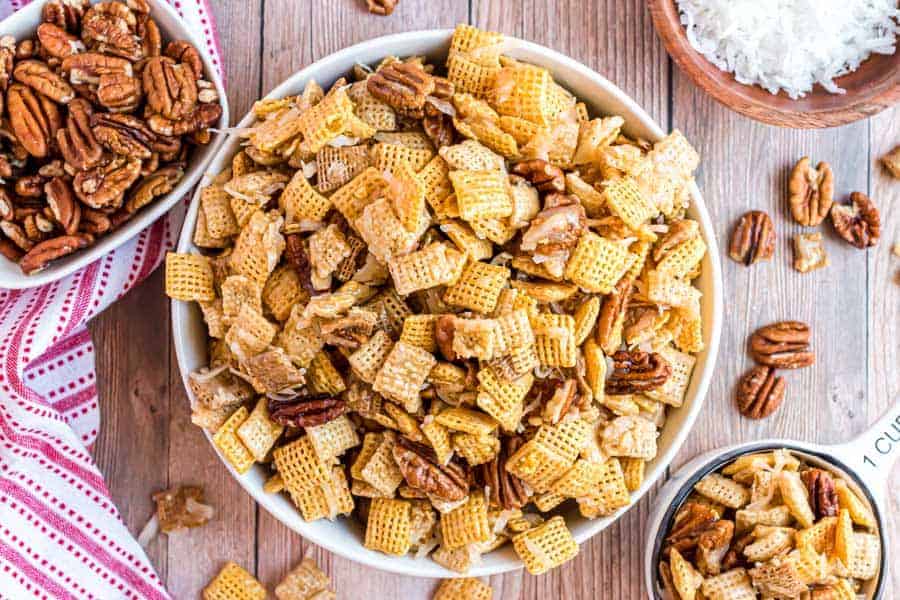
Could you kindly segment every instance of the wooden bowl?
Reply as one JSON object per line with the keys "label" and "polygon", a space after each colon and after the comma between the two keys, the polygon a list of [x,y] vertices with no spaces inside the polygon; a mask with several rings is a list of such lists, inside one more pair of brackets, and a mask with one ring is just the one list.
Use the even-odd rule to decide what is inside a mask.
{"label": "wooden bowl", "polygon": [[692,47],[687,37],[675,0],[648,0],[648,5],[654,25],[668,52],[681,69],[701,88],[726,107],[759,121],[783,127],[800,128],[821,128],[843,125],[874,115],[900,101],[900,51],[890,56],[873,54],[854,72],[836,79],[837,85],[846,90],[846,94],[830,94],[818,85],[803,98],[793,100],[783,92],[773,95],[761,87],[737,82],[732,74],[721,70]]}

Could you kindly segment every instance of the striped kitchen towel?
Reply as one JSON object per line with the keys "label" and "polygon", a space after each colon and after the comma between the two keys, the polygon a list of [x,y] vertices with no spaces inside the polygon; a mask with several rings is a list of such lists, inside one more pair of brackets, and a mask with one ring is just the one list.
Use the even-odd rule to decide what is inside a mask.
{"label": "striped kitchen towel", "polygon": [[[170,598],[147,556],[124,525],[88,449],[97,437],[100,419],[94,369],[93,345],[85,323],[154,271],[176,239],[184,216],[185,203],[179,203],[172,211],[124,245],[76,273],[46,286],[22,291],[0,290],[0,509],[0,598],[16,600],[33,598],[68,599]],[[187,22],[190,29],[202,34],[210,60],[220,69],[220,51],[209,0],[168,0]],[[0,19],[29,3],[22,0],[0,0]]]}

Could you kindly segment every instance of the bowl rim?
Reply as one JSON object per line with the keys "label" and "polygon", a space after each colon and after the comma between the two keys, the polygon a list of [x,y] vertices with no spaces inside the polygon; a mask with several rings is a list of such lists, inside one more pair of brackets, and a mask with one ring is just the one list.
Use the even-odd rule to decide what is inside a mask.
{"label": "bowl rim", "polygon": [[[817,110],[796,110],[784,107],[777,107],[748,95],[738,93],[729,87],[722,85],[707,73],[707,66],[717,70],[733,80],[733,74],[721,70],[693,47],[688,40],[684,27],[677,18],[678,27],[670,27],[666,16],[673,13],[678,16],[677,0],[647,0],[647,6],[653,22],[654,28],[671,58],[688,77],[692,81],[715,100],[727,108],[759,122],[786,128],[805,129],[815,129],[842,126],[873,116],[900,102],[900,78],[884,90],[841,107],[830,107]],[[745,84],[739,84],[745,87],[758,87]]]}
{"label": "bowl rim", "polygon": [[[218,154],[227,137],[222,129],[228,126],[230,117],[228,100],[222,77],[213,63],[203,40],[199,39],[198,35],[166,0],[148,0],[164,39],[187,39],[196,47],[203,63],[206,79],[214,85],[218,93],[222,114],[211,141],[203,150],[205,157],[190,161],[182,179],[172,191],[142,209],[118,229],[100,238],[90,246],[48,265],[45,269],[30,275],[25,274],[6,258],[0,255],[0,260],[11,265],[10,272],[0,271],[0,289],[29,289],[55,282],[99,260],[135,237],[154,223],[184,199],[193,195],[193,188],[199,181],[209,164]],[[27,29],[35,29],[40,22],[42,9],[47,0],[36,0],[0,21],[0,35],[29,23],[35,23]],[[163,18],[175,24],[170,29],[163,22]],[[165,13],[161,19],[159,13]]]}
{"label": "bowl rim", "polygon": [[[574,534],[576,542],[583,543],[610,525],[638,503],[666,471],[692,429],[703,405],[715,367],[722,327],[723,282],[718,247],[711,219],[698,189],[692,183],[692,216],[698,220],[707,246],[711,310],[704,327],[709,333],[703,369],[692,376],[693,392],[680,410],[687,410],[682,426],[673,435],[667,449],[655,456],[653,471],[638,490],[632,493],[630,504],[607,517],[583,521],[589,526]],[[475,565],[465,574],[454,572],[431,561],[416,561],[415,566],[408,566],[394,557],[366,549],[355,539],[350,547],[338,540],[311,532],[313,523],[305,523],[292,505],[287,511],[284,505],[273,501],[274,494],[264,493],[262,486],[237,473],[212,443],[212,435],[204,429],[204,434],[224,465],[251,496],[277,519],[303,537],[344,558],[385,571],[412,576],[437,578],[490,576],[523,568],[522,562],[514,555],[493,565]],[[324,57],[297,71],[268,93],[264,98],[277,98],[302,88],[302,83],[315,76],[317,72],[347,61],[350,57],[367,52],[375,60],[408,42],[427,44],[432,50],[447,49],[453,29],[433,29],[407,32],[378,37],[348,47]],[[588,80],[596,89],[596,95],[607,97],[624,106],[659,140],[666,134],[647,113],[628,95],[595,71],[572,58],[538,44],[507,36],[507,51],[521,50],[554,65],[543,65],[551,69],[567,69]],[[189,303],[172,300],[172,326],[177,361],[189,400],[193,399],[187,379],[191,369],[187,363],[188,339],[186,323],[193,317],[187,316]],[[192,237],[192,229],[196,219],[201,184],[197,189],[185,220],[178,246],[178,252],[196,251]],[[234,128],[239,129],[248,125],[254,118],[252,110]],[[233,144],[227,144],[218,150],[214,162],[219,162]]]}
{"label": "bowl rim", "polygon": [[706,475],[716,472],[741,456],[781,449],[802,453],[838,469],[850,478],[850,482],[864,498],[875,516],[882,547],[879,559],[879,572],[868,600],[879,600],[883,597],[889,572],[886,550],[889,546],[890,532],[882,499],[875,494],[867,481],[853,468],[832,451],[832,447],[794,440],[773,438],[745,442],[722,447],[701,453],[679,468],[678,476],[666,483],[655,500],[647,524],[642,568],[648,599],[661,598],[657,569],[668,524],[693,490],[694,485]]}

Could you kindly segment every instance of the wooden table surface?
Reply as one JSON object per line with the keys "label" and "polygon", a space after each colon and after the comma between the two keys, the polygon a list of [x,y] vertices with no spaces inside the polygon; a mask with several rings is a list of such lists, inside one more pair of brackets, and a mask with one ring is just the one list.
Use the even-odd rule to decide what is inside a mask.
{"label": "wooden table surface", "polygon": [[[402,0],[391,18],[368,15],[363,0],[218,0],[212,3],[226,56],[229,97],[234,122],[249,109],[253,101],[296,70],[345,46],[385,34],[417,29],[448,28],[464,21],[543,44],[585,63],[621,87],[666,128],[681,128],[704,157],[698,181],[715,224],[720,247],[725,247],[734,221],[748,209],[763,209],[774,218],[778,238],[775,260],[746,268],[721,255],[726,284],[725,324],[717,371],[702,415],[672,467],[676,467],[700,452],[727,444],[773,436],[828,443],[849,439],[877,417],[900,391],[900,261],[889,249],[900,240],[900,181],[890,179],[876,160],[900,141],[900,108],[840,129],[806,132],[767,127],[730,112],[706,96],[674,67],[659,43],[642,0]],[[218,515],[205,528],[153,541],[148,553],[174,598],[193,598],[227,559],[241,563],[271,589],[306,552],[308,544],[259,508],[229,475],[190,418],[172,347],[168,301],[163,297],[162,270],[93,322],[102,410],[102,429],[94,451],[125,521],[137,533],[152,513],[150,493],[180,483],[202,484]],[[791,222],[786,198],[788,169],[803,154],[832,163],[839,198],[857,190],[868,192],[880,207],[884,229],[879,246],[866,252],[850,247],[823,225],[831,267],[805,275],[792,270],[790,237],[800,229]],[[582,547],[578,559],[541,578],[517,573],[490,578],[497,599],[636,599],[645,595],[641,581],[644,529],[653,494],[606,531]],[[787,374],[788,397],[777,415],[759,423],[740,418],[732,402],[735,382],[752,364],[745,350],[746,335],[756,327],[780,319],[799,319],[812,325],[817,361],[815,367]],[[436,582],[382,573],[314,549],[314,556],[333,579],[339,599],[429,599]],[[892,513],[900,509],[900,476],[891,482]],[[900,590],[900,569],[894,559],[893,590]],[[892,538],[900,539],[896,518]]]}

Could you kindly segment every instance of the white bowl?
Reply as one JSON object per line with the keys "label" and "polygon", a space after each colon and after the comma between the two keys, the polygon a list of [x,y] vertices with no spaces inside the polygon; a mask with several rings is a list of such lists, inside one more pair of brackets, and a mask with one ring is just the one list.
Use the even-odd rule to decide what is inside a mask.
{"label": "white bowl", "polygon": [[863,586],[862,593],[870,600],[881,600],[884,596],[890,566],[895,564],[894,550],[890,542],[888,483],[892,468],[900,456],[900,445],[895,441],[900,430],[900,396],[890,408],[868,429],[848,442],[836,445],[822,445],[782,439],[772,439],[739,444],[706,452],[688,462],[660,489],[649,517],[644,552],[644,576],[647,593],[651,600],[663,598],[657,576],[658,563],[664,540],[675,514],[699,480],[709,473],[717,471],[743,455],[785,448],[812,465],[835,472],[843,477],[857,495],[865,501],[875,516],[881,537],[881,553],[878,574]]}
{"label": "white bowl", "polygon": [[[700,410],[712,373],[719,343],[722,315],[722,285],[718,251],[711,221],[698,191],[694,189],[690,216],[698,220],[708,248],[699,285],[703,293],[702,312],[706,350],[698,356],[697,366],[683,407],[671,411],[668,422],[659,439],[659,455],[648,464],[643,485],[632,497],[632,506],[662,476],[688,434]],[[265,493],[262,488],[266,476],[263,468],[257,466],[244,475],[237,475],[223,458],[224,463],[247,491],[277,519],[309,540],[343,557],[383,570],[421,577],[453,577],[460,576],[427,559],[389,556],[363,548],[363,528],[352,519],[306,523],[286,495]],[[548,68],[559,82],[585,101],[594,114],[614,113],[625,117],[627,133],[650,140],[658,140],[664,136],[663,131],[634,101],[604,78],[578,62],[540,45],[510,38],[507,55]],[[268,97],[277,98],[299,93],[310,78],[326,86],[349,72],[356,63],[372,64],[389,55],[425,55],[435,61],[443,62],[449,46],[452,30],[431,30],[381,37],[351,47],[329,56],[296,73],[270,93]],[[186,384],[190,372],[207,364],[206,331],[199,308],[193,303],[174,301],[172,305],[173,334],[179,367]],[[523,564],[508,545],[485,556],[480,564],[470,570],[469,575],[478,577],[519,569]],[[595,520],[584,519],[575,511],[565,516],[575,538],[581,544],[611,524],[625,512],[626,508],[609,517]],[[198,209],[198,191],[187,215],[178,248],[180,252],[198,251],[191,240]],[[209,173],[217,173],[228,166],[240,143],[238,139],[230,139],[210,166]],[[248,114],[237,127],[250,126],[254,116]]]}
{"label": "white bowl", "polygon": [[[225,134],[216,132],[208,145],[195,148],[190,156],[190,162],[184,176],[177,186],[168,194],[155,200],[113,232],[102,237],[93,245],[54,262],[44,269],[31,275],[25,275],[16,263],[0,256],[0,288],[22,289],[34,287],[58,280],[95,261],[126,242],[166,213],[181,199],[186,196],[197,182],[225,139]],[[204,66],[205,78],[213,83],[217,89],[222,107],[222,115],[218,126],[219,130],[228,126],[229,120],[228,104],[223,83],[207,54],[205,42],[190,29],[168,2],[164,0],[149,0],[152,15],[159,27],[164,43],[173,40],[188,40],[199,50]],[[0,36],[11,35],[19,40],[34,36],[41,19],[41,11],[45,1],[35,1],[0,22]]]}

